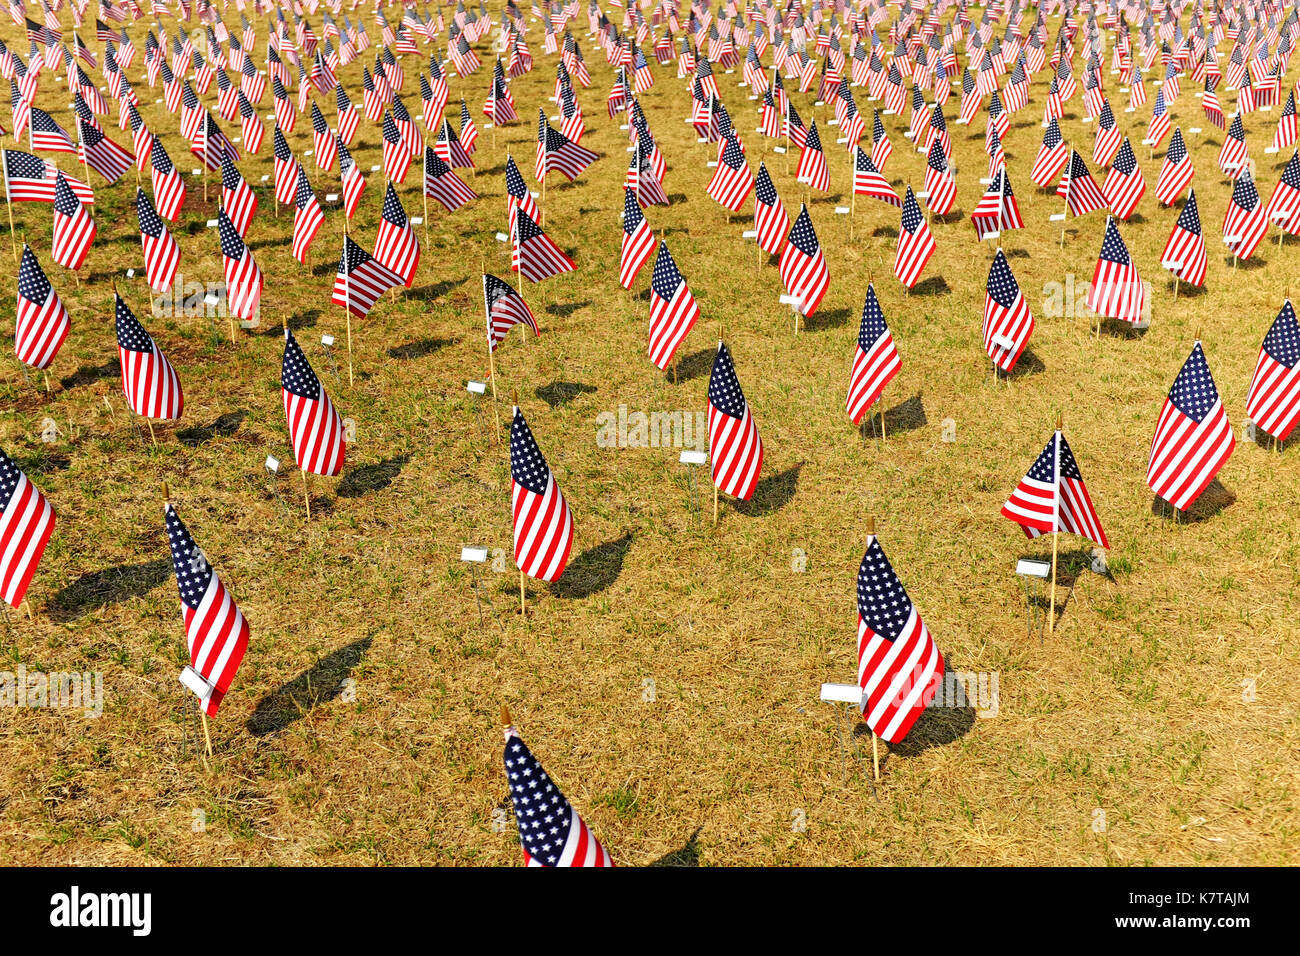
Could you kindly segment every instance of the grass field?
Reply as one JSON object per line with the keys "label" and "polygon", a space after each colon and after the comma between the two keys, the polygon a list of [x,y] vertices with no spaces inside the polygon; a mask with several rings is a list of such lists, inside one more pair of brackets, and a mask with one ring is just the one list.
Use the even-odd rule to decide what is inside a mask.
{"label": "grass field", "polygon": [[[1158,255],[1177,215],[1153,197],[1160,158],[1138,148],[1149,191],[1122,234],[1153,291],[1151,327],[1142,335],[1046,312],[1047,284],[1091,279],[1105,215],[1049,225],[1062,202],[1029,182],[1048,80],[1041,72],[1005,143],[1026,228],[1003,241],[1039,325],[1014,377],[995,384],[979,335],[991,246],[977,244],[967,216],[982,192],[984,121],[956,127],[957,96],[945,108],[954,141],[960,215],[934,227],[939,249],[910,297],[891,275],[898,211],[863,200],[848,240],[849,157],[807,95],[792,94],[803,117],[816,116],[831,165],[832,190],[810,204],[833,278],[825,302],[796,337],[775,266],[741,238],[753,211],[730,218],[704,194],[715,147],[695,143],[686,87],[664,66],[642,103],[668,164],[669,207],[647,210],[699,300],[703,319],[683,345],[677,383],[646,360],[648,265],[631,294],[616,285],[626,137],[603,111],[613,73],[582,25],[577,34],[594,79],[579,95],[599,162],[574,184],[547,184],[546,231],[575,256],[578,272],[525,290],[543,334],[523,345],[517,332],[496,354],[505,419],[513,389],[576,517],[575,557],[557,585],[530,584],[522,621],[511,544],[508,446],[492,442],[493,410],[465,384],[487,376],[479,268],[508,277],[503,171],[508,150],[531,180],[536,111],[552,90],[555,62],[530,35],[537,68],[512,84],[522,122],[479,137],[476,203],[450,216],[435,211],[415,287],[354,325],[356,385],[347,385],[343,311],[328,304],[343,223],[332,211],[304,269],[290,257],[291,215],[272,213],[270,141],[239,165],[262,199],[248,237],[267,279],[261,326],[230,343],[224,318],[152,316],[141,267],[130,175],[112,189],[93,173],[99,235],[80,284],[49,260],[50,207],[20,203],[13,215],[72,313],[73,332],[51,370],[52,394],[11,359],[0,374],[0,444],[50,497],[60,523],[28,596],[32,613],[9,611],[0,669],[103,671],[105,711],[0,710],[0,862],[63,864],[517,864],[519,854],[502,767],[498,709],[507,702],[524,737],[619,864],[1272,864],[1296,862],[1300,830],[1297,451],[1243,441],[1188,519],[1177,524],[1155,505],[1143,478],[1156,417],[1199,327],[1218,388],[1238,429],[1260,342],[1289,289],[1300,243],[1269,240],[1235,272],[1219,239],[1231,188],[1214,166],[1222,135],[1205,121],[1187,80],[1172,115],[1188,136],[1210,260],[1205,292],[1174,294]],[[998,675],[998,713],[982,720],[969,707],[927,713],[904,744],[883,755],[880,785],[856,768],[843,780],[834,708],[818,701],[819,683],[855,679],[855,579],[868,517],[952,669]],[[705,472],[695,514],[677,448],[600,448],[601,413],[702,411],[720,323],[766,447],[762,484],[750,503],[724,502],[715,528]],[[1112,543],[1107,576],[1089,570],[1089,542],[1062,538],[1062,582],[1076,578],[1053,637],[1028,639],[1016,558],[1051,554],[997,512],[1049,436],[1058,412]],[[163,479],[181,516],[236,597],[253,629],[249,653],[212,731],[215,756],[205,770],[197,714],[175,675],[188,659],[160,508]],[[278,394],[284,316],[357,436],[341,479],[313,479],[308,523]],[[183,420],[142,431],[123,406],[112,321],[113,280],[178,370],[187,396]],[[863,294],[872,275],[903,364],[886,393],[888,443],[856,431],[843,408]],[[763,157],[793,220],[805,190],[760,135],[740,75],[718,71],[719,87],[755,165]],[[196,178],[177,232],[186,282],[219,283],[222,263]],[[130,70],[150,124],[182,170],[195,165],[139,62]],[[1266,155],[1278,109],[1246,118],[1265,198],[1286,156]],[[921,185],[923,162],[892,116],[889,179]],[[370,249],[382,202],[382,176],[374,172],[354,232]],[[1143,137],[1151,104],[1131,115],[1108,68],[1105,80],[1123,132]],[[465,543],[504,550],[504,562],[472,573],[458,558]],[[451,84],[480,122],[488,70]],[[1092,136],[1076,96],[1061,128],[1090,157]],[[46,73],[37,103],[67,123],[66,90]],[[380,162],[379,132],[364,121],[355,154],[365,170]],[[417,113],[416,58],[406,56],[405,101]],[[422,214],[415,172],[401,193],[409,214]],[[341,75],[360,106],[360,60]],[[310,150],[309,119],[300,118],[290,145]],[[305,161],[320,195],[339,186]],[[262,466],[268,454],[287,464],[272,482]],[[40,439],[46,417],[60,429],[54,444]],[[12,330],[13,280],[2,305]]]}

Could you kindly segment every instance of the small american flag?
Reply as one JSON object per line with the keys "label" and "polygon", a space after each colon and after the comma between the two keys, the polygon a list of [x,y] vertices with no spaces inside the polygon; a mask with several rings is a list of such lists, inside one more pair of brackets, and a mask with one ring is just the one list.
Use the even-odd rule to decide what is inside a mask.
{"label": "small american flag", "polygon": [[1098,121],[1098,126],[1094,142],[1093,162],[1103,165],[1109,164],[1120,145],[1122,138],[1110,104],[1107,99],[1103,104]]}
{"label": "small american flag", "polygon": [[341,84],[337,84],[335,90],[336,96],[338,136],[348,145],[352,143],[358,127],[359,119],[356,109]]}
{"label": "small american flag", "polygon": [[85,164],[99,172],[110,184],[114,183],[132,167],[135,159],[133,154],[106,137],[102,130],[90,125],[83,120],[78,120]]}
{"label": "small american flag", "polygon": [[1077,217],[1096,210],[1106,209],[1107,203],[1105,197],[1094,181],[1082,157],[1077,150],[1070,150],[1070,157],[1063,176],[1057,187],[1057,195],[1066,199],[1067,209]]}
{"label": "small american flag", "polygon": [[764,455],[763,445],[757,427],[738,380],[730,353],[724,343],[719,341],[708,389],[708,427],[711,474],[713,483],[721,493],[747,501],[752,495],[757,485]]}
{"label": "small american flag", "polygon": [[810,219],[806,205],[802,206],[780,257],[779,271],[788,294],[797,300],[796,309],[805,316],[811,316],[820,305],[829,284],[829,273],[825,258]]}
{"label": "small american flag", "polygon": [[868,154],[857,146],[855,156],[854,179],[854,195],[862,195],[877,199],[900,208],[903,201],[877,168]]}
{"label": "small american flag", "polygon": [[540,183],[551,170],[558,172],[571,182],[599,157],[596,153],[578,145],[550,126],[546,119],[545,111],[539,109],[539,125],[534,176]]}
{"label": "small american flag", "polygon": [[313,101],[311,105],[313,148],[313,153],[316,165],[319,170],[326,171],[332,170],[337,157],[335,138],[317,104]]}
{"label": "small american flag", "polygon": [[1113,218],[1108,218],[1103,241],[1086,301],[1098,317],[1105,316],[1133,323],[1140,321],[1146,302],[1146,292],[1139,274]]}
{"label": "small american flag", "polygon": [[205,714],[215,717],[246,652],[250,633],[248,625],[232,596],[219,579],[203,552],[195,543],[170,504],[164,504],[165,523],[176,577],[191,663],[181,672],[180,681],[199,697],[199,705]]}
{"label": "small american flag", "polygon": [[783,250],[790,227],[788,216],[774,186],[764,163],[760,161],[760,166],[755,179],[755,230],[757,234],[757,244],[763,251],[773,255],[779,255]]}
{"label": "small american flag", "polygon": [[489,349],[494,352],[515,325],[522,324],[532,329],[535,336],[541,335],[535,318],[522,296],[501,279],[491,274],[483,274],[483,282],[486,326]]}
{"label": "small american flag", "polygon": [[1220,170],[1230,177],[1235,178],[1246,168],[1247,152],[1245,137],[1244,124],[1241,115],[1236,114],[1227,131],[1217,159]]}
{"label": "small american flag", "polygon": [[706,189],[707,194],[726,209],[735,212],[741,209],[754,186],[754,179],[738,139],[733,132],[725,135],[720,144],[716,169]]}
{"label": "small american flag", "polygon": [[343,467],[346,450],[342,420],[289,329],[285,328],[285,345],[281,375],[282,395],[286,418],[297,465],[302,471],[324,476],[337,475]]}
{"label": "small american flag", "polygon": [[179,380],[174,369],[136,318],[120,295],[115,295],[117,337],[123,388],[129,407],[138,415],[152,419],[180,419],[183,409],[183,397]]}
{"label": "small american flag", "polygon": [[1161,265],[1181,280],[1198,287],[1202,285],[1206,274],[1207,258],[1205,245],[1195,192],[1191,190],[1161,255]]}
{"label": "small american flag", "polygon": [[310,246],[324,222],[324,216],[315,193],[308,180],[304,169],[298,164],[298,179],[295,194],[295,207],[292,243],[292,253],[295,259],[301,263],[306,263]]}
{"label": "small american flag", "polygon": [[1246,400],[1246,413],[1257,426],[1278,441],[1286,440],[1300,416],[1300,328],[1292,303],[1288,298],[1264,338]]}
{"label": "small american flag", "polygon": [[901,223],[894,272],[897,278],[909,289],[915,286],[925,266],[935,251],[935,241],[909,184],[902,204]]}
{"label": "small american flag", "polygon": [[375,246],[374,258],[401,277],[406,287],[411,287],[420,261],[420,246],[413,228],[390,179],[387,185]]}
{"label": "small american flag", "polygon": [[382,294],[392,288],[403,284],[403,278],[375,260],[345,234],[344,246],[339,263],[332,296],[332,303],[345,308],[359,318],[364,318]]}
{"label": "small american flag", "polygon": [[983,325],[983,341],[985,350],[997,367],[1007,373],[1013,368],[1022,354],[1033,331],[1035,323],[1029,306],[1011,270],[1003,251],[998,248],[987,278]]}
{"label": "small american flag", "polygon": [[391,113],[385,111],[382,127],[382,159],[384,175],[391,181],[404,182],[412,159],[409,147],[403,140]]}
{"label": "small american flag", "polygon": [[298,162],[290,150],[278,125],[273,132],[273,165],[275,201],[280,204],[288,204],[293,202],[296,191]]}
{"label": "small american flag", "polygon": [[653,271],[650,293],[648,354],[652,362],[662,370],[670,364],[680,344],[693,327],[699,316],[699,309],[685,279],[678,269],[666,243],[661,240]]}
{"label": "small american flag", "polygon": [[19,360],[30,366],[43,369],[49,366],[68,335],[70,324],[68,313],[29,246],[24,245],[18,270],[15,339],[15,353]]}
{"label": "small american flag", "polygon": [[904,739],[921,713],[933,698],[936,679],[941,679],[944,672],[944,661],[924,622],[873,534],[869,538],[857,577],[858,628],[858,669],[864,719],[873,733],[888,743],[896,743]]}
{"label": "small american flag", "polygon": [[0,539],[5,545],[0,555],[0,597],[16,608],[21,604],[56,524],[56,514],[44,496],[7,455],[0,450]]}
{"label": "small american flag", "polygon": [[137,188],[136,208],[147,278],[150,286],[154,291],[162,292],[170,289],[179,263],[179,246],[166,228],[143,189]]}
{"label": "small american flag", "polygon": [[526,211],[520,208],[517,212],[516,239],[518,244],[519,258],[518,271],[531,282],[536,283],[549,277],[576,270],[576,266],[573,260],[548,237]]}
{"label": "small american flag", "polygon": [[1195,171],[1186,147],[1180,128],[1175,128],[1171,142],[1163,160],[1155,188],[1155,194],[1158,201],[1166,205],[1172,205],[1184,189],[1190,184]]}
{"label": "small american flag", "polygon": [[1264,205],[1253,182],[1253,176],[1244,167],[1234,184],[1231,200],[1226,211],[1223,227],[1224,240],[1235,256],[1244,260],[1252,256],[1267,232],[1268,222],[1264,214]]}
{"label": "small american flag", "polygon": [[218,210],[218,229],[226,282],[226,294],[229,307],[234,316],[241,319],[251,319],[258,312],[263,285],[263,276],[255,261],[251,250],[245,244],[224,210]]}
{"label": "small american flag", "polygon": [[626,289],[630,289],[638,273],[655,248],[656,240],[640,208],[633,190],[625,186],[625,202],[622,225],[623,230],[620,259],[620,285]]}
{"label": "small american flag", "polygon": [[813,189],[823,192],[829,190],[829,174],[826,160],[820,140],[815,121],[810,121],[807,130],[807,137],[802,150],[796,172],[796,180],[807,184]]}
{"label": "small american flag", "polygon": [[54,200],[51,257],[58,264],[75,271],[81,268],[97,233],[96,224],[61,174],[57,174]]}
{"label": "small american flag", "polygon": [[505,729],[504,765],[516,818],[521,846],[526,866],[553,867],[605,867],[614,865],[609,855],[519,736],[513,726]]}
{"label": "small american flag", "polygon": [[1293,155],[1286,165],[1265,209],[1265,221],[1277,224],[1280,228],[1293,235],[1300,233],[1300,152],[1293,151]]}
{"label": "small american flag", "polygon": [[518,406],[513,411],[510,439],[510,457],[514,550],[516,565],[529,577],[549,582],[558,580],[567,565],[573,542],[573,517],[568,505]]}
{"label": "small american flag", "polygon": [[1169,132],[1171,124],[1168,110],[1166,106],[1163,89],[1158,89],[1147,131],[1146,140],[1152,148],[1158,147]]}
{"label": "small american flag", "polygon": [[336,137],[336,145],[338,153],[345,211],[345,215],[350,219],[354,217],[367,182],[363,173],[341,137]]}
{"label": "small american flag", "polygon": [[247,230],[258,204],[258,198],[229,156],[222,156],[222,206],[241,239],[247,235]]}
{"label": "small american flag", "polygon": [[426,146],[424,169],[425,173],[424,182],[425,195],[440,203],[449,212],[454,211],[468,202],[478,198],[478,194],[471,189],[432,148]]}
{"label": "small american flag", "polygon": [[28,127],[31,149],[38,150],[55,151],[76,154],[78,151],[65,131],[45,111],[31,106]]}
{"label": "small american flag", "polygon": [[930,147],[924,178],[928,209],[938,216],[945,216],[951,209],[955,200],[956,185],[951,166],[944,154],[940,145],[937,141]]}
{"label": "small american flag", "polygon": [[1198,339],[1174,382],[1159,418],[1151,448],[1146,482],[1157,495],[1181,510],[1186,510],[1209,484],[1235,448],[1235,437],[1206,360],[1202,346]]}
{"label": "small american flag", "polygon": [[1273,143],[1273,149],[1280,150],[1295,143],[1297,136],[1297,113],[1295,103],[1294,89],[1289,94],[1275,131]]}
{"label": "small american flag", "polygon": [[869,409],[879,399],[883,389],[898,373],[901,363],[874,289],[874,284],[869,284],[862,312],[859,333],[852,366],[846,409],[855,425],[859,425]]}
{"label": "small american flag", "polygon": [[1028,537],[1035,538],[1047,533],[1060,532],[1077,534],[1109,549],[1109,544],[1075,458],[1061,431],[1057,430],[1001,510],[1002,515],[1022,526]]}
{"label": "small american flag", "polygon": [[1104,179],[1101,188],[1114,216],[1126,221],[1135,209],[1145,191],[1145,181],[1132,149],[1129,139],[1125,136]]}
{"label": "small american flag", "polygon": [[1064,143],[1057,119],[1052,119],[1048,125],[1031,171],[1030,178],[1037,185],[1045,189],[1052,186],[1061,170],[1069,160],[1070,152]]}
{"label": "small american flag", "polygon": [[159,215],[169,221],[175,221],[184,202],[186,194],[186,188],[183,179],[172,163],[160,140],[156,135],[152,138],[152,147],[150,151],[151,175],[155,204]]}

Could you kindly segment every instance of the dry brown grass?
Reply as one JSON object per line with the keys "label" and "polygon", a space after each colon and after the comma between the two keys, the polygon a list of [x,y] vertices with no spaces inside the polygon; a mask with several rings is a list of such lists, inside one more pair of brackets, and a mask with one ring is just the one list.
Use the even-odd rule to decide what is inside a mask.
{"label": "dry brown grass", "polygon": [[[185,420],[150,446],[126,420],[116,379],[109,277],[139,262],[129,188],[100,189],[100,236],[80,290],[55,266],[49,272],[73,312],[74,332],[56,363],[51,399],[7,364],[0,438],[58,508],[61,523],[30,593],[36,620],[13,614],[1,643],[5,668],[104,670],[107,712],[99,720],[35,709],[0,713],[0,861],[22,863],[516,863],[514,832],[493,833],[493,809],[507,806],[496,714],[506,700],[531,745],[620,863],[1252,864],[1296,862],[1297,802],[1296,454],[1241,443],[1221,474],[1220,508],[1180,526],[1154,514],[1143,472],[1155,417],[1200,323],[1212,371],[1236,423],[1261,339],[1291,280],[1297,244],[1262,246],[1258,269],[1225,266],[1218,230],[1230,192],[1213,167],[1219,140],[1186,90],[1174,118],[1214,134],[1189,140],[1212,260],[1205,295],[1174,298],[1157,258],[1175,217],[1152,197],[1159,161],[1140,156],[1149,191],[1123,235],[1155,292],[1151,330],[1143,337],[1092,336],[1087,318],[1043,316],[1043,283],[1092,276],[1103,216],[1072,222],[1063,252],[1046,220],[1061,204],[1029,183],[1045,89],[1042,75],[1006,142],[1026,228],[1006,243],[1038,319],[1032,372],[995,387],[978,339],[989,245],[977,246],[967,219],[936,228],[939,249],[926,272],[944,291],[907,297],[891,275],[895,210],[860,202],[855,242],[831,207],[848,198],[849,159],[818,109],[836,193],[812,203],[834,280],[820,312],[796,339],[774,266],[755,271],[753,248],[704,193],[711,153],[683,123],[688,95],[668,67],[643,101],[668,161],[671,208],[648,210],[694,289],[705,318],[681,350],[694,374],[675,386],[645,360],[646,302],[615,285],[625,138],[602,112],[612,72],[580,32],[595,83],[580,95],[601,161],[575,185],[548,188],[548,231],[576,254],[580,272],[526,292],[545,331],[524,347],[516,336],[497,356],[502,386],[518,387],[528,419],[576,515],[575,560],[558,588],[529,583],[529,619],[520,621],[515,573],[480,574],[488,622],[482,627],[459,545],[510,549],[508,454],[488,438],[492,411],[464,388],[486,374],[477,261],[504,275],[504,149],[530,170],[534,113],[553,83],[550,57],[513,86],[524,123],[480,139],[479,203],[452,216],[436,214],[415,290],[358,325],[355,389],[331,375],[318,337],[343,334],[342,312],[327,304],[340,221],[332,214],[308,275],[289,258],[289,217],[272,218],[269,192],[249,234],[268,279],[263,331],[213,343],[206,319],[151,319],[143,285],[124,283],[142,320],[176,362],[187,393]],[[841,783],[833,710],[817,701],[818,683],[854,678],[854,582],[868,516],[953,669],[1000,672],[999,715],[978,721],[967,711],[927,717],[903,751],[887,756],[878,796],[859,774]],[[703,409],[716,323],[722,322],[767,449],[763,484],[748,510],[726,504],[717,529],[690,513],[676,449],[600,449],[594,439],[600,411]],[[1003,500],[1043,445],[1058,410],[1113,544],[1111,580],[1083,570],[1054,639],[1027,641],[1014,559],[1048,551],[997,514]],[[160,518],[159,480],[169,479],[179,511],[238,599],[254,630],[251,649],[214,730],[212,773],[199,762],[189,696],[176,681],[184,641]],[[277,382],[285,313],[341,410],[359,423],[344,479],[314,482],[313,522],[304,525],[299,479],[287,467],[273,496],[261,466],[268,453],[290,462]],[[904,365],[885,395],[892,412],[887,448],[854,432],[842,405],[867,275],[873,274]],[[755,161],[765,155],[793,219],[802,191],[753,128],[745,92],[719,70],[719,84]],[[983,130],[954,126],[960,207],[967,216],[981,191]],[[220,280],[215,236],[201,229],[183,241],[185,276]],[[174,121],[140,83],[147,116],[180,166],[189,167]],[[922,164],[894,120],[890,178],[921,180]],[[1277,111],[1247,123],[1266,190],[1282,157],[1263,156]],[[23,205],[18,222],[47,262],[48,207]],[[373,173],[358,233],[372,240],[382,185]],[[252,183],[271,170],[270,141],[241,166]],[[1064,130],[1078,143],[1092,142],[1075,100]],[[452,84],[478,112],[487,77]],[[364,124],[359,162],[379,162],[378,133]],[[45,79],[39,103],[65,117],[63,95]],[[36,435],[47,414],[67,433],[51,448]],[[1135,140],[1144,133],[1147,109],[1118,117]],[[1081,541],[1063,540],[1068,567],[1082,565]],[[957,421],[957,443],[940,442],[942,419]],[[354,702],[336,692],[344,676],[357,680]],[[198,225],[211,213],[193,203],[183,222]],[[1093,809],[1107,811],[1107,833],[1092,832]],[[806,572],[791,573],[794,548],[807,552]],[[1258,700],[1242,701],[1244,678],[1257,680]],[[191,832],[193,810],[207,813],[206,833]],[[657,701],[642,702],[643,679],[655,680]],[[359,62],[344,73],[359,91]],[[310,148],[302,121],[293,145]]]}

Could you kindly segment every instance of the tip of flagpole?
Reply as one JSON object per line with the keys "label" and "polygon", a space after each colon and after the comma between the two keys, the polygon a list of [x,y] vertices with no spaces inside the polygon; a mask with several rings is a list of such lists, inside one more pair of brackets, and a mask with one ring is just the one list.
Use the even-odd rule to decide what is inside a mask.
{"label": "tip of flagpole", "polygon": [[519,406],[519,402],[517,389],[512,389],[512,402],[516,410]]}
{"label": "tip of flagpole", "polygon": [[1063,418],[1062,414],[1058,412],[1056,419],[1056,431],[1063,431]]}
{"label": "tip of flagpole", "polygon": [[170,503],[170,491],[168,482],[164,480],[161,484],[163,501],[165,505]]}
{"label": "tip of flagpole", "polygon": [[500,717],[502,728],[510,728],[513,724],[512,718],[508,706],[503,703],[500,708]]}
{"label": "tip of flagpole", "polygon": [[865,526],[868,536],[875,536],[875,520],[873,515],[867,515],[865,521]]}

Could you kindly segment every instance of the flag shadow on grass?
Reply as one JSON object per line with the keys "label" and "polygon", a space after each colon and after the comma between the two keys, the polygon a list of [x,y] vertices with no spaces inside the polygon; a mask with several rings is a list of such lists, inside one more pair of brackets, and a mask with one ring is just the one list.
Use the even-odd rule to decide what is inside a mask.
{"label": "flag shadow on grass", "polygon": [[544,401],[553,409],[560,407],[585,394],[595,393],[598,388],[582,383],[559,381],[555,381],[535,389],[535,395]]}
{"label": "flag shadow on grass", "polygon": [[427,337],[387,349],[387,355],[392,358],[403,360],[407,360],[424,357],[444,348],[457,344],[459,339],[455,338]]}
{"label": "flag shadow on grass", "polygon": [[846,308],[829,310],[819,310],[812,315],[803,318],[801,323],[805,331],[813,332],[842,327],[846,324],[850,315],[850,310]]}
{"label": "flag shadow on grass", "polygon": [[548,314],[560,317],[566,317],[585,307],[591,305],[590,299],[578,302],[554,303],[545,306],[545,310]]}
{"label": "flag shadow on grass", "polygon": [[870,235],[874,238],[888,238],[897,239],[899,235],[899,231],[897,227],[891,226],[879,226],[874,229]]}
{"label": "flag shadow on grass", "polygon": [[38,448],[29,455],[21,457],[14,456],[19,467],[26,475],[44,475],[52,472],[65,470],[70,467],[71,460],[69,456],[51,452],[46,448]]}
{"label": "flag shadow on grass", "polygon": [[1236,501],[1236,495],[1220,483],[1219,478],[1214,478],[1186,511],[1179,512],[1176,508],[1164,499],[1154,495],[1151,510],[1152,514],[1167,521],[1194,524],[1206,521],[1216,516]]}
{"label": "flag shadow on grass", "polygon": [[171,574],[172,566],[170,558],[160,558],[152,561],[131,565],[120,565],[85,574],[56,592],[46,605],[46,611],[57,623],[75,620],[100,607],[124,602],[134,597],[142,597],[166,581]]}
{"label": "flag shadow on grass", "polygon": [[355,467],[344,474],[339,482],[336,493],[340,497],[354,498],[363,496],[369,492],[384,489],[391,484],[410,460],[410,455],[392,457],[372,464]]}
{"label": "flag shadow on grass", "polygon": [[911,288],[910,295],[915,296],[933,296],[946,294],[951,295],[953,291],[942,275],[929,277]]}
{"label": "flag shadow on grass", "polygon": [[784,471],[760,480],[757,485],[753,494],[748,501],[738,500],[729,500],[729,504],[735,511],[748,517],[760,517],[772,514],[784,507],[794,496],[797,490],[799,475],[804,464],[800,463]]}
{"label": "flag shadow on grass", "polygon": [[[679,383],[687,382],[711,372],[717,352],[717,348],[706,348],[680,358],[677,365],[676,380]],[[671,363],[662,373],[666,381],[672,382],[674,378],[673,368]]]}
{"label": "flag shadow on grass", "polygon": [[1042,373],[1046,368],[1045,364],[1032,349],[1026,348],[1010,371],[1004,374],[999,372],[999,378],[1014,380]]}
{"label": "flag shadow on grass", "polygon": [[[1092,556],[1088,546],[1058,552],[1057,559],[1055,614],[1054,628],[1059,628],[1068,608],[1071,604],[1075,586],[1080,576],[1086,571],[1090,572]],[[1036,587],[1027,593],[1026,601],[1036,615],[1035,624],[1042,622],[1044,638],[1046,634],[1046,622],[1052,608],[1050,576],[1041,587]],[[1036,540],[1046,545],[1045,550],[1021,553],[1017,559],[1030,559],[1051,563],[1050,537],[1042,536]],[[1114,578],[1108,570],[1103,576],[1113,582]]]}
{"label": "flag shadow on grass", "polygon": [[[883,769],[894,756],[905,759],[918,756],[931,749],[952,744],[970,732],[977,719],[975,708],[968,699],[963,703],[962,683],[953,678],[953,670],[945,658],[944,686],[956,690],[958,702],[949,701],[946,690],[942,697],[936,692],[934,703],[923,710],[903,740],[894,744],[881,743],[880,765]],[[870,762],[870,727],[862,720],[853,730],[854,742],[864,747],[862,753],[866,761]]]}
{"label": "flag shadow on grass", "polygon": [[[886,441],[889,434],[899,434],[920,429],[929,423],[923,404],[922,393],[918,391],[915,395],[884,411]],[[879,435],[879,416],[873,408],[872,413],[863,418],[860,428],[863,438],[873,438]]]}
{"label": "flag shadow on grass", "polygon": [[243,410],[237,410],[220,416],[208,425],[200,425],[178,430],[176,434],[179,441],[184,445],[192,447],[198,446],[218,437],[227,437],[236,433],[247,416],[247,412]]}
{"label": "flag shadow on grass", "polygon": [[567,565],[560,579],[550,584],[550,590],[557,597],[569,599],[583,599],[606,589],[612,585],[620,575],[633,539],[633,532],[627,531],[621,537],[604,543],[584,552]]}
{"label": "flag shadow on grass", "polygon": [[[1249,259],[1238,259],[1236,268],[1242,270],[1255,270],[1263,268],[1268,264],[1268,261],[1256,253]],[[1229,269],[1233,269],[1233,257],[1229,255],[1224,257],[1223,262]]]}
{"label": "flag shadow on grass", "polygon": [[253,713],[246,722],[246,729],[255,736],[265,736],[282,730],[303,717],[312,709],[337,697],[343,691],[343,682],[360,663],[370,646],[371,638],[367,637],[347,645],[318,660],[314,666],[304,671],[294,679],[259,700]]}
{"label": "flag shadow on grass", "polygon": [[1194,286],[1170,276],[1168,280],[1165,284],[1166,291],[1172,295],[1175,289],[1175,284],[1177,281],[1178,295],[1181,298],[1197,298],[1206,295],[1208,290],[1205,286]]}
{"label": "flag shadow on grass", "polygon": [[703,826],[696,828],[684,845],[679,849],[660,857],[646,865],[653,867],[690,868],[699,866],[699,859],[698,838]]}
{"label": "flag shadow on grass", "polygon": [[1144,338],[1147,328],[1140,328],[1129,322],[1113,318],[1105,318],[1101,320],[1100,331],[1103,335],[1126,340],[1132,340]]}
{"label": "flag shadow on grass", "polygon": [[120,362],[119,358],[114,358],[99,366],[80,366],[75,373],[60,379],[60,385],[65,390],[92,384],[105,379],[120,377]]}
{"label": "flag shadow on grass", "polygon": [[445,280],[431,284],[413,288],[402,293],[407,298],[422,301],[436,301],[463,284],[465,280]]}

